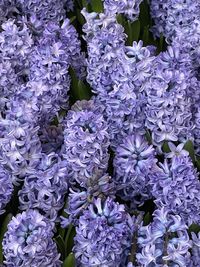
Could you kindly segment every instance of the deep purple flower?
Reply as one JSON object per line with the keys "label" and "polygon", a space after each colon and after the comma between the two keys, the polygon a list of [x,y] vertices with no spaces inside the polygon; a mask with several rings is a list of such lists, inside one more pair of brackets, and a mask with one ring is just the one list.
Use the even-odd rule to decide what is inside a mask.
{"label": "deep purple flower", "polygon": [[40,266],[57,267],[61,266],[61,263],[59,259],[60,256],[57,251],[56,245],[53,241],[53,230],[54,224],[51,223],[36,210],[30,210],[19,214],[15,217],[13,217],[11,221],[8,225],[8,229],[4,236],[3,243],[3,251],[5,259],[4,263],[9,267],[23,267],[27,266],[36,267]]}

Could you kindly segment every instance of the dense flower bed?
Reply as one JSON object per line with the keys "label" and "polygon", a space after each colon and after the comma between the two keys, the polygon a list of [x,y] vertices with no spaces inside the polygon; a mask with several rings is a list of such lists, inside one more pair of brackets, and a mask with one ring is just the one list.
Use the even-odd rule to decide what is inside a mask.
{"label": "dense flower bed", "polygon": [[134,267],[200,267],[200,182],[199,178],[200,164],[200,2],[188,0],[33,0],[0,0],[0,221],[0,266],[17,267]]}

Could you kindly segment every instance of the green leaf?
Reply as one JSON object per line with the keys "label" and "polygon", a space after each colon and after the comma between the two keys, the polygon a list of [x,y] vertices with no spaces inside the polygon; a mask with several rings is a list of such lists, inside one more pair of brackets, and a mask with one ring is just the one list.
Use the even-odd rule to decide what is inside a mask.
{"label": "green leaf", "polygon": [[66,255],[65,244],[63,239],[59,234],[55,239],[55,241],[57,245],[58,249],[61,254],[61,259],[65,259]]}
{"label": "green leaf", "polygon": [[74,239],[75,233],[76,235],[75,228],[72,226],[74,225],[70,225],[68,229],[67,234],[65,240],[65,245],[67,256],[70,253],[73,247],[74,243]]}
{"label": "green leaf", "polygon": [[192,224],[189,228],[189,232],[191,233],[192,232],[196,233],[196,234],[200,232],[200,226],[196,224]]}
{"label": "green leaf", "polygon": [[101,0],[91,0],[90,3],[93,11],[96,12],[101,13],[103,10],[103,4]]}
{"label": "green leaf", "polygon": [[10,212],[5,218],[3,222],[0,226],[0,264],[4,263],[3,262],[3,258],[2,243],[4,235],[7,230],[7,226],[8,224],[11,220],[13,215]]}
{"label": "green leaf", "polygon": [[171,151],[168,145],[168,142],[166,141],[165,140],[162,147],[162,151],[166,153],[169,153]]}
{"label": "green leaf", "polygon": [[87,7],[88,3],[88,1],[86,0],[82,0],[82,5],[83,7]]}
{"label": "green leaf", "polygon": [[65,233],[66,230],[60,226],[58,230],[58,234],[64,239]]}
{"label": "green leaf", "polygon": [[128,45],[132,45],[133,41],[137,41],[139,40],[140,30],[140,21],[138,20],[132,23],[129,21],[127,21],[126,26],[126,32],[128,36],[128,40],[127,41]]}
{"label": "green leaf", "polygon": [[68,242],[68,240],[70,236],[70,234],[73,228],[73,226],[71,223],[68,228],[67,233],[65,240],[65,244],[69,243]]}
{"label": "green leaf", "polygon": [[78,93],[78,98],[79,100],[83,100],[84,99],[89,100],[91,96],[91,91],[89,85],[84,82],[80,80],[78,82],[78,90],[77,95]]}
{"label": "green leaf", "polygon": [[159,41],[159,51],[162,51],[163,49],[164,42],[164,38],[162,34],[161,35]]}
{"label": "green leaf", "polygon": [[149,224],[151,220],[151,216],[149,212],[148,212],[144,217],[143,221],[145,226]]}
{"label": "green leaf", "polygon": [[85,20],[82,14],[81,15],[81,10],[77,8],[76,11],[76,17],[78,21],[81,25],[85,24]]}
{"label": "green leaf", "polygon": [[70,253],[66,259],[65,260],[63,264],[63,267],[75,267],[75,258],[73,253]]}
{"label": "green leaf", "polygon": [[189,152],[189,154],[193,162],[194,163],[196,159],[195,158],[195,154],[193,142],[189,140],[189,141],[186,142],[184,146],[184,149]]}
{"label": "green leaf", "polygon": [[143,32],[143,37],[142,38],[144,45],[147,45],[149,40],[149,26],[145,26]]}
{"label": "green leaf", "polygon": [[72,23],[76,20],[76,16],[74,16],[70,18],[70,23]]}
{"label": "green leaf", "polygon": [[152,139],[150,131],[147,130],[145,136],[146,136],[146,140],[147,140],[149,144],[152,144]]}
{"label": "green leaf", "polygon": [[146,26],[152,25],[151,24],[151,19],[149,9],[149,5],[147,0],[144,0],[140,5],[140,13],[139,18],[141,25],[142,29],[143,28]]}
{"label": "green leaf", "polygon": [[124,24],[124,17],[120,14],[118,14],[117,17],[117,22],[122,25]]}
{"label": "green leaf", "polygon": [[74,103],[77,100],[82,100],[84,99],[89,100],[91,96],[91,91],[90,87],[85,80],[84,82],[80,80],[78,80],[78,79],[75,72],[72,68],[69,68],[69,72],[71,77],[71,98],[72,96]]}

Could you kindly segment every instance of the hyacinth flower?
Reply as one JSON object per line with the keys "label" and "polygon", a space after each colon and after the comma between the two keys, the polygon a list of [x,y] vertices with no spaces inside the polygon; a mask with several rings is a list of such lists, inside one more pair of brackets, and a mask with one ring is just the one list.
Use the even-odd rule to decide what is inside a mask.
{"label": "hyacinth flower", "polygon": [[[80,51],[80,43],[75,28],[71,25],[69,20],[67,19],[63,21],[62,25],[50,21],[36,43],[32,52],[29,56],[29,61],[28,82],[23,87],[13,100],[12,104],[15,108],[15,113],[18,113],[17,107],[17,102],[21,103],[18,108],[21,109],[21,106],[29,106],[29,107],[40,122],[45,123],[51,121],[61,108],[68,109],[68,93],[70,86],[70,79],[68,71],[70,64],[78,73],[82,77],[84,70],[84,58]],[[26,105],[27,101],[29,104]]]}
{"label": "hyacinth flower", "polygon": [[154,34],[159,37],[162,33],[169,41],[176,37],[178,31],[189,31],[192,27],[196,20],[199,20],[200,15],[200,6],[199,1],[195,1],[187,0],[188,1],[181,0],[175,1],[177,0],[170,0],[164,1],[166,0],[156,1],[150,1],[150,9],[152,18],[154,19],[155,25],[153,29]]}
{"label": "hyacinth flower", "polygon": [[48,267],[58,267],[62,265],[59,259],[60,256],[57,251],[56,245],[53,240],[53,232],[54,224],[50,223],[48,219],[43,216],[36,210],[29,210],[18,215],[11,220],[8,225],[8,229],[4,236],[3,243],[3,251],[5,259],[4,264],[9,267],[24,267],[28,266],[35,267],[41,266]]}
{"label": "hyacinth flower", "polygon": [[1,97],[0,108],[4,113],[5,106],[9,105],[10,99],[14,95],[21,90],[21,86],[22,86],[26,83],[27,75],[27,69],[29,65],[28,58],[33,48],[33,41],[31,33],[25,23],[19,26],[15,20],[9,19],[4,22],[1,26],[2,30],[0,33],[0,44],[1,48],[0,59],[0,70],[1,74],[0,83],[0,87]]}
{"label": "hyacinth flower", "polygon": [[149,143],[145,140],[145,136],[137,134],[133,134],[126,137],[122,143],[117,147],[114,160],[114,180],[117,192],[120,197],[125,200],[131,201],[133,205],[142,204],[145,199],[151,198],[151,193],[149,185],[149,180],[152,173],[156,171],[156,163],[155,152],[153,146],[148,144]]}
{"label": "hyacinth flower", "polygon": [[41,143],[38,136],[38,130],[39,128],[32,125],[26,122],[21,123],[17,120],[1,119],[0,124],[0,163],[4,166],[11,172],[12,176],[13,183],[16,184],[23,180],[26,175],[32,173],[35,169],[39,162],[41,157]]}
{"label": "hyacinth flower", "polygon": [[89,14],[84,10],[82,12],[86,19],[86,23],[83,28],[88,49],[87,70],[88,74],[87,79],[93,89],[93,93],[97,94],[96,100],[97,104],[105,107],[104,116],[109,126],[109,132],[111,140],[111,145],[114,150],[123,138],[123,136],[134,131],[144,131],[145,116],[143,107],[146,103],[146,99],[145,95],[142,91],[142,85],[147,78],[151,75],[151,64],[154,58],[149,48],[144,48],[141,41],[138,43],[134,42],[132,46],[128,47],[125,46],[125,37],[122,26],[117,23],[114,15],[110,14],[100,14],[98,19],[96,13]]}
{"label": "hyacinth flower", "polygon": [[195,233],[191,233],[192,237],[192,250],[191,255],[192,253],[191,258],[191,265],[188,267],[197,267],[199,266],[200,252],[200,233],[196,234]]}
{"label": "hyacinth flower", "polygon": [[100,198],[97,198],[83,213],[79,220],[78,226],[76,228],[76,235],[74,239],[75,243],[73,250],[74,251],[78,266],[100,266],[104,267],[109,266],[114,266],[118,267],[123,260],[126,255],[126,250],[130,249],[131,243],[131,234],[133,230],[133,223],[132,219],[129,214],[125,210],[124,205],[121,205],[109,198],[102,202]]}
{"label": "hyacinth flower", "polygon": [[61,156],[63,152],[64,137],[63,132],[63,128],[61,124],[57,125],[46,125],[39,130],[39,136],[41,143],[42,148],[42,152],[46,154],[49,154],[53,152]]}
{"label": "hyacinth flower", "polygon": [[64,157],[68,163],[71,174],[71,182],[76,181],[83,187],[87,186],[87,180],[93,176],[97,173],[101,172],[103,174],[107,170],[109,156],[108,151],[109,143],[109,136],[107,130],[107,125],[101,114],[97,114],[91,111],[83,111],[77,112],[73,111],[69,111],[67,117],[63,123],[64,129],[64,144],[65,148]]}
{"label": "hyacinth flower", "polygon": [[1,164],[0,167],[0,215],[4,213],[5,211],[4,209],[7,204],[8,204],[11,199],[13,191],[14,188],[13,188],[11,175],[9,171],[5,169]]}
{"label": "hyacinth flower", "polygon": [[153,142],[157,145],[161,144],[165,141],[179,141],[183,142],[191,138],[194,125],[192,120],[191,99],[188,95],[188,92],[191,85],[191,80],[189,75],[190,69],[188,66],[190,63],[188,58],[183,58],[178,47],[170,47],[167,52],[163,52],[156,57],[152,66],[152,75],[146,82],[144,86],[147,96],[147,104],[145,109],[146,117],[145,125],[152,133]]}
{"label": "hyacinth flower", "polygon": [[200,155],[200,137],[199,139],[200,134],[199,136],[200,130],[200,109],[198,108],[196,113],[195,115],[194,122],[195,120],[194,136],[194,145],[196,154]]}
{"label": "hyacinth flower", "polygon": [[108,197],[112,197],[114,200],[115,196],[115,186],[112,177],[111,177],[107,174],[101,176],[101,172],[99,175],[95,174],[94,176],[87,180],[87,186],[81,189],[79,185],[72,185],[69,189],[68,199],[67,203],[67,207],[65,211],[68,216],[69,217],[61,217],[62,219],[62,227],[66,227],[71,223],[75,225],[79,224],[78,223],[78,219],[93,201],[96,198],[106,199]]}
{"label": "hyacinth flower", "polygon": [[198,174],[191,161],[190,156],[179,155],[171,158],[159,164],[160,168],[158,171],[153,173],[150,177],[150,183],[152,187],[151,193],[155,198],[155,203],[159,208],[166,207],[170,211],[175,214],[179,215],[186,224],[190,225],[193,223],[200,223],[200,212],[199,208],[200,202],[200,198],[199,194],[200,190],[200,182],[198,179]]}
{"label": "hyacinth flower", "polygon": [[25,16],[27,20],[27,22],[32,29],[39,31],[43,30],[48,22],[51,21],[59,22],[66,18],[64,6],[66,1],[67,0],[62,0],[58,1],[54,0],[16,0],[16,7],[17,7],[19,11],[21,16]]}
{"label": "hyacinth flower", "polygon": [[140,10],[139,6],[142,1],[143,0],[104,0],[104,9],[106,13],[117,14],[122,14],[126,16],[130,21],[134,21],[138,18]]}
{"label": "hyacinth flower", "polygon": [[155,211],[153,215],[153,222],[148,225],[139,228],[138,237],[138,241],[139,251],[136,255],[138,266],[143,267],[148,267],[152,266],[161,267],[167,266],[171,267],[176,266],[182,267],[189,266],[190,262],[190,255],[189,250],[191,246],[189,238],[187,231],[187,227],[184,223],[179,215],[172,215],[169,210],[164,207]]}
{"label": "hyacinth flower", "polygon": [[42,158],[40,163],[32,174],[29,175],[25,178],[23,188],[19,191],[19,195],[20,209],[23,210],[34,209],[38,209],[43,215],[53,221],[57,220],[58,212],[64,205],[64,199],[66,194],[68,190],[68,171],[65,162],[61,160],[59,156],[54,153],[47,155],[44,154]]}
{"label": "hyacinth flower", "polygon": [[129,71],[129,67],[123,64],[124,57],[124,53],[125,35],[123,27],[117,23],[115,15],[109,14],[99,14],[99,19],[97,13],[88,13],[83,8],[82,13],[86,20],[86,22],[83,27],[83,31],[85,34],[84,38],[87,43],[88,56],[87,63],[87,80],[92,88],[93,92],[98,93],[103,93],[112,90],[113,85],[120,80],[124,80],[125,71]]}

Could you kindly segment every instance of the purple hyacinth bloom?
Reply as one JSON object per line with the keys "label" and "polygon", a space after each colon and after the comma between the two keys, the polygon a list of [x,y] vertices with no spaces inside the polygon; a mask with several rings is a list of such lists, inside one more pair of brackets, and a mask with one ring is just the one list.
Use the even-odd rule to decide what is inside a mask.
{"label": "purple hyacinth bloom", "polygon": [[152,74],[148,81],[144,85],[147,96],[146,115],[146,120],[145,124],[148,129],[151,130],[153,142],[158,145],[163,143],[163,141],[176,141],[178,140],[182,142],[191,138],[194,125],[192,120],[191,97],[187,95],[191,85],[190,68],[190,62],[189,58],[183,56],[180,52],[180,48],[176,47],[169,47],[167,52],[159,54],[152,65]]}
{"label": "purple hyacinth bloom", "polygon": [[199,1],[183,0],[158,0],[160,1],[154,0],[156,1],[150,1],[150,7],[152,18],[154,19],[155,25],[153,29],[154,34],[159,37],[161,33],[169,40],[175,37],[178,31],[184,31],[187,29],[191,28],[195,20],[199,18],[200,10],[200,6]]}
{"label": "purple hyacinth bloom", "polygon": [[143,0],[104,0],[104,7],[105,13],[118,14],[124,14],[129,20],[133,21],[137,20],[140,11],[139,6],[142,1]]}
{"label": "purple hyacinth bloom", "polygon": [[189,238],[187,231],[187,227],[184,223],[179,215],[172,215],[167,208],[162,207],[160,210],[156,210],[153,215],[154,215],[153,222],[148,225],[139,228],[138,237],[138,243],[140,252],[138,252],[136,256],[137,258],[138,266],[143,267],[149,267],[154,266],[158,267],[169,266],[178,266],[183,267],[188,266],[188,263],[190,263],[190,255],[189,250],[191,246]]}
{"label": "purple hyacinth bloom", "polygon": [[154,170],[156,166],[155,152],[153,146],[148,144],[143,135],[134,134],[126,137],[121,144],[117,147],[113,165],[114,165],[114,179],[116,187],[118,193],[124,200],[128,200],[136,204],[140,204],[146,199],[151,198],[151,194],[149,186],[149,178]]}
{"label": "purple hyacinth bloom", "polygon": [[56,245],[53,240],[53,230],[54,224],[51,223],[36,210],[30,210],[17,215],[17,216],[12,218],[12,219],[8,225],[8,229],[4,236],[3,243],[3,251],[5,259],[4,263],[9,267],[24,267],[28,266],[35,267],[41,266],[48,267],[58,267],[62,265],[59,259],[60,256],[57,251]]}
{"label": "purple hyacinth bloom", "polygon": [[1,119],[0,124],[0,160],[1,164],[5,166],[12,174],[13,183],[17,185],[19,181],[23,180],[25,176],[33,171],[38,164],[41,157],[41,144],[38,135],[38,130],[39,128],[25,122],[21,124],[18,120]]}
{"label": "purple hyacinth bloom", "polygon": [[126,213],[124,206],[114,202],[111,198],[107,198],[104,202],[99,197],[89,206],[88,210],[84,211],[83,215],[80,217],[78,226],[76,228],[75,244],[73,250],[74,251],[78,266],[116,266],[116,267],[120,266],[121,261],[124,260],[123,256],[127,248],[130,248],[131,242],[131,234],[133,230],[133,223],[132,219],[129,214]]}
{"label": "purple hyacinth bloom", "polygon": [[73,111],[69,111],[66,119],[63,124],[65,129],[64,132],[64,138],[65,150],[64,157],[68,163],[70,170],[72,173],[72,181],[75,180],[84,188],[87,184],[87,180],[91,177],[100,172],[103,174],[107,170],[109,156],[108,151],[109,143],[109,136],[107,130],[107,125],[101,114],[96,114],[91,111],[83,111],[77,112]]}
{"label": "purple hyacinth bloom", "polygon": [[73,0],[64,0],[64,5],[67,11],[67,12],[72,11],[73,11],[74,7],[74,3]]}
{"label": "purple hyacinth bloom", "polygon": [[87,182],[87,187],[83,188],[81,188],[77,185],[72,185],[70,189],[69,190],[70,192],[68,196],[67,207],[65,211],[69,216],[66,218],[62,217],[62,227],[67,227],[71,222],[75,225],[79,224],[78,223],[78,219],[93,201],[96,198],[100,197],[101,199],[105,199],[109,196],[110,197],[115,198],[115,188],[113,180],[108,174],[101,176],[97,174],[95,174],[93,178],[92,176]]}
{"label": "purple hyacinth bloom", "polygon": [[64,199],[68,189],[68,173],[66,163],[60,159],[60,157],[53,153],[47,155],[43,155],[43,157],[40,164],[34,172],[25,178],[24,184],[22,188],[19,192],[20,209],[23,210],[33,209],[37,208],[45,217],[47,217],[53,221],[57,220],[57,214],[59,210],[63,207],[64,203]]}
{"label": "purple hyacinth bloom", "polygon": [[196,234],[195,233],[191,233],[192,237],[192,253],[191,253],[192,255],[191,260],[192,262],[191,267],[199,267],[200,251],[200,233]]}
{"label": "purple hyacinth bloom", "polygon": [[61,1],[53,0],[16,0],[16,4],[19,9],[21,10],[21,14],[26,16],[29,20],[30,22],[34,22],[32,20],[39,21],[43,27],[50,21],[56,21],[58,22],[65,18],[65,15],[64,4],[66,0],[59,0]]}
{"label": "purple hyacinth bloom", "polygon": [[127,69],[128,72],[128,64],[127,67],[123,65],[123,60],[125,60],[124,50],[125,38],[124,30],[122,26],[116,22],[116,19],[114,15],[110,15],[100,14],[99,20],[97,17],[98,13],[87,13],[84,8],[82,12],[86,20],[86,24],[82,27],[85,34],[85,39],[87,43],[88,56],[87,63],[87,80],[95,93],[101,93],[112,90],[113,85],[119,80],[125,80],[124,74],[125,70],[123,68]]}
{"label": "purple hyacinth bloom", "polygon": [[60,125],[46,125],[42,127],[41,128],[39,131],[39,137],[41,142],[42,148],[42,152],[46,154],[51,154],[49,153],[54,152],[57,154],[61,156],[63,152],[64,137],[63,133],[63,129],[62,125],[58,124]]}
{"label": "purple hyacinth bloom", "polygon": [[16,94],[25,83],[28,75],[28,71],[29,63],[28,58],[33,48],[33,40],[30,32],[27,26],[23,23],[19,26],[15,20],[9,19],[4,22],[1,26],[2,30],[0,33],[0,44],[1,48],[0,59],[0,72],[1,76],[0,81],[0,86],[1,98],[0,109],[4,112],[5,104],[9,104],[11,97]]}
{"label": "purple hyacinth bloom", "polygon": [[165,160],[163,164],[160,163],[160,170],[153,173],[150,177],[150,183],[152,186],[152,195],[156,198],[155,202],[158,207],[164,206],[173,213],[178,215],[182,218],[185,223],[189,225],[193,223],[200,223],[200,211],[199,207],[200,203],[200,182],[198,179],[198,174],[195,169],[193,165],[189,156],[185,156],[179,155],[180,156],[175,156],[169,160]]}
{"label": "purple hyacinth bloom", "polygon": [[86,19],[86,23],[83,28],[86,35],[85,37],[88,46],[87,73],[88,71],[87,79],[93,89],[93,93],[97,94],[96,101],[97,105],[104,106],[104,110],[103,114],[108,124],[108,127],[111,140],[111,145],[114,150],[123,138],[126,135],[135,131],[139,131],[144,133],[145,113],[144,107],[146,103],[146,98],[143,90],[145,80],[151,76],[151,66],[154,58],[148,48],[143,47],[142,41],[134,42],[132,46],[125,46],[125,35],[122,26],[117,23],[114,15],[110,14],[100,14],[98,19],[96,13],[87,13],[85,10],[82,12]]}
{"label": "purple hyacinth bloom", "polygon": [[199,105],[199,101],[197,101],[196,104],[197,108],[194,108],[194,119],[195,127],[193,131],[194,137],[194,143],[195,151],[197,155],[200,155],[200,108],[198,107]]}
{"label": "purple hyacinth bloom", "polygon": [[169,145],[170,152],[166,153],[166,158],[172,158],[176,156],[189,156],[189,152],[184,149],[184,145],[186,144],[182,143],[177,146],[170,142],[168,142],[168,147]]}
{"label": "purple hyacinth bloom", "polygon": [[0,165],[0,215],[4,213],[5,211],[4,209],[8,202],[10,201],[13,191],[14,188],[13,188],[11,176],[10,172],[4,168]]}

